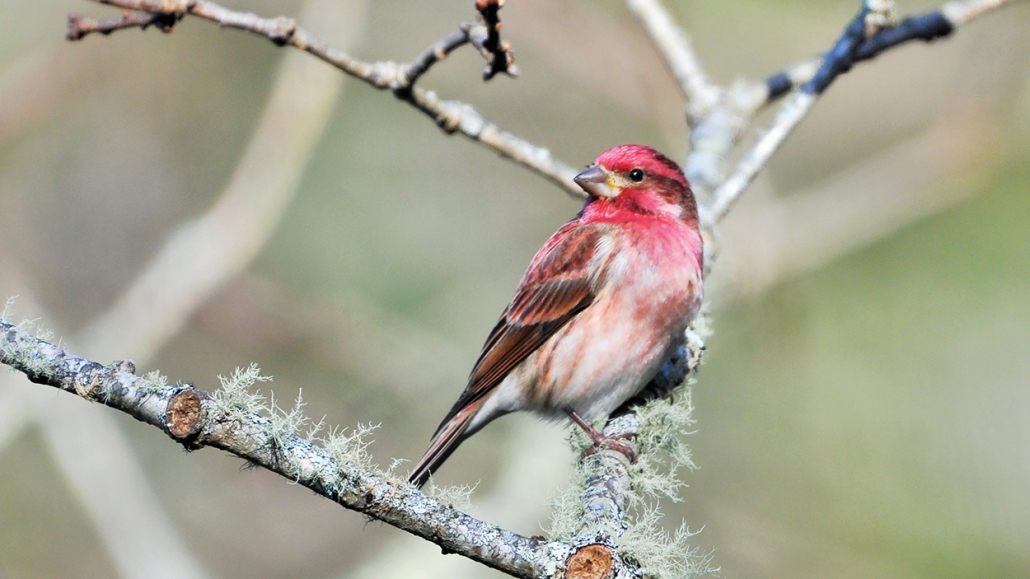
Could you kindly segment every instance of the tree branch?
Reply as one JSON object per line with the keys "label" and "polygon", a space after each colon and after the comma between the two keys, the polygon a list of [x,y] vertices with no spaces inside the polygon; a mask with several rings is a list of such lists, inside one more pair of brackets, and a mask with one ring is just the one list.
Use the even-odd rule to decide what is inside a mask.
{"label": "tree branch", "polygon": [[399,479],[389,479],[378,473],[338,462],[325,449],[297,435],[282,436],[274,431],[271,419],[251,411],[229,409],[216,403],[210,395],[188,384],[162,386],[136,376],[134,365],[126,360],[106,366],[79,357],[24,332],[0,318],[0,362],[24,373],[33,382],[48,385],[124,412],[142,422],[155,426],[191,450],[206,447],[218,448],[284,476],[349,509],[354,510],[440,545],[447,552],[457,553],[517,577],[546,577],[546,569],[560,568],[574,551],[570,545],[525,537],[474,518],[430,498]]}
{"label": "tree branch", "polygon": [[[1008,3],[1013,0],[954,0],[924,15],[907,18],[896,26],[870,30],[867,18],[869,10],[864,6],[848,26],[833,48],[824,56],[818,69],[782,107],[771,125],[753,147],[740,161],[730,176],[715,191],[703,211],[704,220],[711,225],[723,219],[731,207],[793,130],[810,112],[819,96],[841,75],[849,71],[854,64],[870,59],[887,50],[911,40],[928,41],[951,34],[957,27],[990,10]],[[785,76],[791,84],[804,79],[810,67],[803,68]],[[773,94],[772,88],[780,89],[786,81],[780,80],[773,83],[766,82],[769,95]]]}
{"label": "tree branch", "polygon": [[450,134],[458,133],[542,175],[561,187],[572,196],[582,198],[585,194],[572,180],[577,171],[553,157],[549,150],[532,144],[490,122],[468,104],[453,100],[442,100],[433,92],[414,85],[414,81],[449,52],[468,42],[473,42],[487,58],[489,75],[484,71],[484,78],[490,78],[498,72],[517,74],[509,44],[499,39],[496,11],[502,3],[495,0],[481,2],[481,22],[473,25],[463,25],[460,30],[435,44],[408,65],[402,65],[392,61],[364,62],[321,40],[297,25],[294,19],[281,16],[273,19],[263,18],[251,13],[238,12],[204,0],[92,0],[125,9],[177,19],[190,15],[214,22],[223,27],[235,28],[266,37],[278,46],[290,46],[307,52],[346,73],[380,90],[389,90],[434,120],[441,129]]}
{"label": "tree branch", "polygon": [[79,40],[92,33],[98,33],[108,35],[115,31],[128,28],[138,28],[144,30],[152,25],[166,33],[170,33],[178,19],[177,15],[161,14],[142,14],[125,11],[120,18],[102,20],[83,16],[76,13],[68,14],[68,29],[66,35],[67,39],[73,41]]}

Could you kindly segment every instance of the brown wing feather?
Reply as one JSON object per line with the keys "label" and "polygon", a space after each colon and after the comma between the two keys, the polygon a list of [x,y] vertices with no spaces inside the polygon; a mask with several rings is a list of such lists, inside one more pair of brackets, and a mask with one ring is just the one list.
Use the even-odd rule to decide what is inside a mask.
{"label": "brown wing feather", "polygon": [[441,424],[441,429],[464,408],[483,397],[501,382],[511,370],[537,349],[568,322],[592,303],[594,298],[591,275],[588,266],[597,250],[598,242],[606,232],[604,226],[596,224],[583,225],[576,220],[567,224],[556,233],[534,258],[514,297],[488,338],[472,372],[465,390]]}

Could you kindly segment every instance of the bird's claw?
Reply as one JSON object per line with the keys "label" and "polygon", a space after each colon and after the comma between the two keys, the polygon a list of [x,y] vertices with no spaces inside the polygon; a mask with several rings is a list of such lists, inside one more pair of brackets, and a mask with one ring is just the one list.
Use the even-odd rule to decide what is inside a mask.
{"label": "bird's claw", "polygon": [[634,447],[631,443],[622,441],[632,438],[632,434],[625,433],[609,437],[603,436],[593,440],[594,444],[583,451],[580,458],[583,459],[596,453],[598,449],[611,450],[618,452],[627,457],[631,464],[637,464],[638,456]]}

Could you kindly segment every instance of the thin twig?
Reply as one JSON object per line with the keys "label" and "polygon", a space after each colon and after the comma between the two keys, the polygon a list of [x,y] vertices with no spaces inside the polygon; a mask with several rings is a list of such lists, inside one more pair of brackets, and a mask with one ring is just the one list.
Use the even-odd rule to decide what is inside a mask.
{"label": "thin twig", "polygon": [[142,31],[152,25],[163,32],[170,33],[178,17],[174,15],[164,14],[148,14],[125,11],[120,18],[102,20],[83,16],[76,13],[68,14],[68,27],[66,38],[73,41],[79,40],[92,33],[98,33],[108,35],[117,30],[139,27]]}
{"label": "thin twig", "polygon": [[403,87],[394,90],[405,88],[412,85],[436,63],[443,60],[452,51],[469,42],[469,25],[463,25],[459,31],[455,32],[430,46],[420,55],[403,67],[399,75],[403,80]]}
{"label": "thin twig", "polygon": [[[862,43],[854,55],[853,64],[874,58],[883,52],[898,45],[916,40],[928,42],[947,36],[956,28],[985,13],[1015,0],[956,0],[945,4],[938,9],[922,15],[906,18],[896,25],[885,28]],[[802,61],[766,79],[768,94],[765,104],[773,102],[792,90],[797,89],[812,81],[824,57],[819,57]]]}
{"label": "thin twig", "polygon": [[[488,121],[470,105],[457,101],[440,99],[435,93],[412,84],[407,76],[409,72],[417,72],[415,79],[445,55],[434,51],[430,59],[424,53],[409,66],[392,61],[364,62],[321,40],[297,25],[294,19],[285,17],[263,18],[251,13],[237,12],[205,0],[92,0],[99,3],[112,5],[128,10],[179,17],[190,15],[214,22],[223,27],[235,28],[266,37],[278,46],[288,45],[307,52],[348,74],[382,90],[392,90],[399,97],[433,119],[440,128],[449,133],[457,133],[485,146],[549,179],[574,197],[582,198],[585,193],[571,180],[578,171],[558,160],[546,149],[530,143]],[[510,54],[510,49],[499,42],[497,50]],[[454,34],[440,42],[452,41],[458,42]],[[485,44],[490,53],[495,51]],[[465,43],[459,41],[453,48]],[[509,63],[509,55],[503,60]],[[495,66],[496,59],[489,66]]]}
{"label": "thin twig", "polygon": [[701,219],[710,227],[723,219],[732,205],[739,197],[799,123],[812,109],[817,99],[816,95],[806,92],[797,92],[783,105],[770,127],[740,161],[732,173],[713,194],[709,202],[701,208]]}

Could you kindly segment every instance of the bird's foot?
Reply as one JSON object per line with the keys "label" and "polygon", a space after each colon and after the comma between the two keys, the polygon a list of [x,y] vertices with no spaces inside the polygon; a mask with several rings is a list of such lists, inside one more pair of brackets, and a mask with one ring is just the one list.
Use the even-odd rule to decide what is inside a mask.
{"label": "bird's foot", "polygon": [[629,433],[618,434],[610,437],[602,434],[592,427],[574,411],[570,410],[565,411],[573,421],[584,430],[593,443],[591,447],[586,448],[581,454],[581,459],[585,458],[594,454],[600,449],[611,450],[618,452],[626,456],[632,464],[636,464],[638,457],[635,448],[632,444],[624,441],[631,439],[635,436]]}
{"label": "bird's foot", "polygon": [[633,435],[626,434],[610,437],[606,437],[602,435],[597,439],[592,439],[594,444],[583,451],[580,458],[583,459],[596,453],[598,449],[611,450],[618,452],[626,456],[629,460],[631,464],[636,464],[638,457],[634,445],[621,440],[633,438]]}

